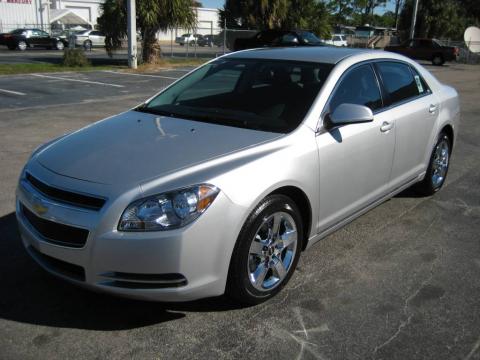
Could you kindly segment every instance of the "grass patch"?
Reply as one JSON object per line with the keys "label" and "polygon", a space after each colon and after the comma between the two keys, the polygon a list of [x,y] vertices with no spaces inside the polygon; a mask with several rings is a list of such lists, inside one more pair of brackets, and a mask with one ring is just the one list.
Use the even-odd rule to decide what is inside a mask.
{"label": "grass patch", "polygon": [[136,70],[128,69],[129,72],[140,72],[138,73],[147,72],[152,72],[159,71],[166,68],[172,68],[188,66],[195,66],[193,67],[199,66],[212,59],[208,58],[174,58],[166,57],[159,60],[154,64],[140,64]]}
{"label": "grass patch", "polygon": [[127,68],[124,66],[84,66],[80,67],[76,66],[65,66],[60,64],[40,63],[25,64],[19,63],[21,64],[0,64],[0,75],[26,74],[31,73],[54,72],[81,71],[103,70],[122,69]]}

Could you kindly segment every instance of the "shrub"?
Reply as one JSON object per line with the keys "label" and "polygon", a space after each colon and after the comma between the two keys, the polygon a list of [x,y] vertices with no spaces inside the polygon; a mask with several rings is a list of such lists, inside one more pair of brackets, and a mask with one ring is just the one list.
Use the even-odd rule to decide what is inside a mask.
{"label": "shrub", "polygon": [[88,66],[90,65],[90,61],[88,59],[85,55],[83,50],[79,48],[77,49],[72,49],[66,48],[64,51],[62,63],[64,66],[75,67],[79,67]]}

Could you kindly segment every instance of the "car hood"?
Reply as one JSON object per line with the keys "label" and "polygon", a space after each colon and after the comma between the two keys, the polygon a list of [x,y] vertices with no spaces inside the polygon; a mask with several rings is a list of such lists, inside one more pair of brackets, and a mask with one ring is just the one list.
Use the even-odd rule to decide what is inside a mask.
{"label": "car hood", "polygon": [[74,178],[102,184],[137,183],[162,176],[180,169],[197,164],[277,138],[280,134],[219,125],[129,111],[125,113],[100,121],[64,137],[41,149],[34,157],[44,167],[58,174]]}

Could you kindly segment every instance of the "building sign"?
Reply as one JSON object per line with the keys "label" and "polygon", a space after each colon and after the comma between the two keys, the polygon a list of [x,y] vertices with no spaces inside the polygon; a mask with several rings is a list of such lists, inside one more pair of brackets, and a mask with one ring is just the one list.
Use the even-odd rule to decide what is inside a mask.
{"label": "building sign", "polygon": [[9,3],[22,4],[31,4],[32,2],[32,0],[6,0],[5,2]]}

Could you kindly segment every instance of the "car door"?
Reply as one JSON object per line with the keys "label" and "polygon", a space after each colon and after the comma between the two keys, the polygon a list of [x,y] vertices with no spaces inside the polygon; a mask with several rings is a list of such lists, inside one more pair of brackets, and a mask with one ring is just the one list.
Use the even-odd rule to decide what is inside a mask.
{"label": "car door", "polygon": [[32,46],[38,47],[39,46],[44,46],[43,40],[41,34],[42,33],[41,31],[37,29],[32,29],[34,30],[31,30],[29,35],[28,38],[29,45]]}
{"label": "car door", "polygon": [[103,46],[105,41],[105,39],[99,31],[92,31],[89,36],[90,40],[91,40],[93,45],[96,46]]}
{"label": "car door", "polygon": [[429,146],[438,114],[438,101],[426,82],[415,69],[406,63],[395,61],[380,61],[375,64],[386,92],[387,107],[385,113],[391,119],[395,122],[395,129],[396,145],[391,177],[392,187],[397,188],[414,179],[425,170],[430,152]]}
{"label": "car door", "polygon": [[321,130],[317,136],[317,140],[320,168],[319,202],[320,206],[318,228],[319,232],[323,231],[334,225],[377,200],[389,191],[389,182],[394,153],[395,137],[395,129],[390,119],[382,110],[383,103],[378,81],[372,65],[367,62],[349,69],[340,79],[322,114],[323,120],[340,105],[344,103],[350,103],[368,106],[374,112],[374,121],[365,123],[345,125],[329,131]]}

